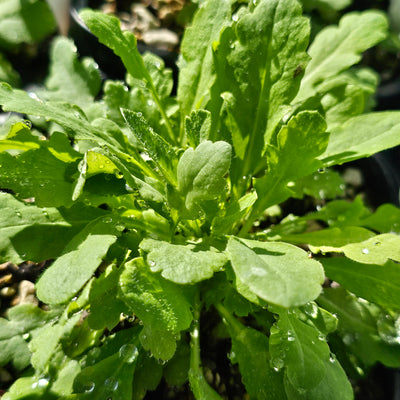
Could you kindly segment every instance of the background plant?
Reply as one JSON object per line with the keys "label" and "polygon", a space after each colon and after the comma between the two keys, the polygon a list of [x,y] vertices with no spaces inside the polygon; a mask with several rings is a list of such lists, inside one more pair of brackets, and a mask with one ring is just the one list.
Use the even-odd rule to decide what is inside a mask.
{"label": "background plant", "polygon": [[[371,98],[378,80],[371,70],[355,67],[363,52],[387,36],[387,23],[384,14],[374,11],[344,15],[338,26],[325,27],[309,45],[310,25],[297,1],[261,0],[247,3],[209,0],[201,4],[182,42],[177,96],[172,96],[172,74],[154,54],[139,55],[134,35],[120,30],[118,19],[88,9],[81,16],[94,34],[121,58],[127,70],[126,82],[107,80],[102,87],[99,71],[92,59],[78,60],[73,42],[62,37],[53,41],[50,73],[41,91],[27,92],[0,84],[0,103],[4,109],[30,116],[35,125],[13,117],[1,128],[0,186],[8,191],[0,192],[0,255],[4,262],[55,260],[37,282],[37,295],[44,306],[23,305],[10,309],[7,319],[0,319],[1,365],[12,363],[22,374],[3,399],[44,398],[53,399],[141,399],[164,378],[170,386],[188,383],[196,399],[222,398],[204,379],[201,346],[217,334],[201,330],[202,314],[215,311],[219,317],[216,325],[231,341],[230,363],[237,364],[247,393],[254,399],[351,399],[353,395],[346,373],[355,379],[377,361],[391,367],[399,366],[399,208],[384,204],[374,214],[358,198],[351,202],[334,199],[318,210],[302,216],[286,215],[278,205],[293,197],[313,196],[324,201],[337,198],[343,193],[343,180],[329,167],[361,158],[399,144],[400,112],[370,112]],[[318,221],[322,229],[310,231],[311,221]]]}

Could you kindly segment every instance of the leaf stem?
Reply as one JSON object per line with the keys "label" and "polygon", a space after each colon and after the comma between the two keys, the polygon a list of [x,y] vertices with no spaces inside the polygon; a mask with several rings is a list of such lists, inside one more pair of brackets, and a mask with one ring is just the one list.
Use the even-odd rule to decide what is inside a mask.
{"label": "leaf stem", "polygon": [[153,80],[148,80],[148,84],[149,84],[152,95],[153,98],[158,108],[165,123],[166,127],[169,137],[172,142],[172,144],[176,144],[176,138],[169,121],[169,119],[165,111],[160,99],[158,95],[155,87],[152,81]]}
{"label": "leaf stem", "polygon": [[191,342],[190,344],[191,348],[190,361],[190,369],[189,373],[195,375],[202,374],[201,362],[200,349],[200,324],[199,320],[200,316],[201,305],[199,292],[197,292],[195,297],[194,312],[193,311],[194,318],[190,334],[191,338]]}
{"label": "leaf stem", "polygon": [[225,322],[238,334],[242,331],[243,327],[241,323],[220,303],[218,303],[213,306],[217,309],[217,310],[224,321]]}

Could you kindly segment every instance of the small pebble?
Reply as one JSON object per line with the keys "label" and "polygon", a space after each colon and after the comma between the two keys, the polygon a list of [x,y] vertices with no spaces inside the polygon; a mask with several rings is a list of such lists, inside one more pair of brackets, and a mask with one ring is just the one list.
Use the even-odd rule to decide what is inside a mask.
{"label": "small pebble", "polygon": [[146,32],[142,35],[142,39],[147,45],[161,49],[171,50],[176,47],[179,43],[179,39],[178,35],[174,32],[166,29],[158,29],[154,30],[150,30]]}
{"label": "small pebble", "polygon": [[18,289],[19,297],[19,304],[31,303],[32,304],[38,305],[38,300],[35,295],[35,288],[34,284],[30,281],[24,280],[19,283]]}
{"label": "small pebble", "polygon": [[8,286],[7,287],[3,287],[0,291],[0,296],[3,297],[11,297],[15,295],[16,294],[16,290],[12,287]]}

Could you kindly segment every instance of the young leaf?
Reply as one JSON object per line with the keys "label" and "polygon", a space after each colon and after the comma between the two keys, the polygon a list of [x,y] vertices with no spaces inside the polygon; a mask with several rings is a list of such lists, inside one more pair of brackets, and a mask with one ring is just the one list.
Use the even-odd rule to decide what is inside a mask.
{"label": "young leaf", "polygon": [[212,277],[214,273],[221,270],[227,261],[225,254],[218,252],[215,248],[200,244],[195,244],[178,245],[151,239],[144,239],[140,245],[141,249],[148,253],[146,259],[152,272],[160,272],[163,277],[174,282],[181,284],[192,284]]}
{"label": "young leaf", "polygon": [[[288,112],[290,103],[297,93],[303,71],[308,61],[306,51],[309,35],[309,22],[302,14],[301,6],[294,0],[262,0],[237,14],[238,22],[230,28],[223,29],[219,42],[214,45],[217,78],[216,85],[213,89],[218,98],[213,100],[218,102],[222,93],[229,117],[227,122],[232,133],[233,148],[241,163],[236,179],[240,179],[244,176],[255,173],[261,157],[279,121]],[[211,108],[215,116],[217,111]],[[296,72],[299,67],[300,73]]]}
{"label": "young leaf", "polygon": [[189,144],[194,148],[198,146],[202,142],[208,139],[209,137],[211,126],[211,113],[208,111],[200,109],[191,112],[190,116],[187,116],[185,120],[185,131],[187,140]]}
{"label": "young leaf", "polygon": [[0,317],[0,366],[6,366],[10,361],[17,370],[21,370],[27,367],[30,363],[31,353],[28,347],[28,339],[36,335],[43,325],[55,318],[57,315],[57,311],[50,311],[46,312],[32,304],[29,303],[10,308],[7,314],[7,319]]}
{"label": "young leaf", "polygon": [[[246,232],[250,227],[253,220],[258,217],[259,213],[271,206],[279,203],[290,197],[292,193],[288,186],[289,182],[308,175],[320,168],[323,164],[316,158],[327,148],[329,133],[326,132],[326,124],[324,120],[318,112],[313,111],[311,112],[302,112],[291,118],[287,126],[282,127],[277,137],[277,146],[269,145],[266,152],[268,167],[267,171],[264,177],[256,179],[255,183],[258,199],[248,220],[244,227],[242,228],[242,232]],[[297,157],[299,152],[303,155],[301,158]]]}
{"label": "young leaf", "polygon": [[275,371],[270,363],[269,344],[268,337],[260,332],[252,328],[244,326],[232,316],[222,306],[217,306],[227,326],[232,341],[231,360],[234,363],[238,363],[244,384],[248,393],[252,399],[265,400],[283,400],[287,399],[283,385],[283,372]]}
{"label": "young leaf", "polygon": [[145,66],[142,58],[137,48],[137,44],[136,39],[133,33],[127,31],[123,32],[120,26],[120,21],[116,17],[102,13],[102,12],[85,9],[79,14],[90,30],[98,37],[101,42],[112,49],[121,59],[129,74],[135,78],[144,81],[152,94],[153,98],[157,105],[167,127],[169,138],[173,143],[175,140],[174,135],[169,124],[169,120],[161,103],[158,93],[151,76]]}
{"label": "young leaf", "polygon": [[0,53],[0,81],[6,82],[7,83],[15,87],[18,87],[20,83],[20,77],[18,73],[14,70],[11,63],[5,58],[3,54]]}
{"label": "young leaf", "polygon": [[92,59],[84,59],[81,63],[77,57],[77,49],[71,40],[63,37],[58,37],[52,43],[51,51],[50,55],[51,59],[50,73],[45,83],[47,91],[39,91],[39,97],[49,100],[62,101],[67,101],[86,109],[93,102],[95,97],[100,89],[101,83],[100,71]]}
{"label": "young leaf", "polygon": [[207,200],[213,200],[219,197],[223,193],[226,186],[226,181],[223,177],[228,172],[231,160],[231,147],[228,143],[221,141],[213,143],[209,141],[204,141],[194,150],[191,148],[187,149],[179,161],[177,169],[178,187],[179,194],[185,199],[185,208],[194,218],[198,218],[198,213],[201,209],[201,202]]}
{"label": "young leaf", "polygon": [[376,237],[374,233],[364,228],[351,226],[341,228],[337,227],[310,232],[295,234],[282,234],[278,239],[286,241],[296,244],[307,244],[312,246],[312,252],[319,252],[340,251],[340,248],[352,243],[362,242],[371,238]]}
{"label": "young leaf", "polygon": [[317,261],[308,258],[306,252],[294,246],[282,242],[262,242],[251,240],[246,240],[230,237],[226,251],[236,275],[247,285],[253,293],[270,303],[287,307],[301,305],[314,299],[319,295],[324,278],[322,266]]}
{"label": "young leaf", "polygon": [[[318,330],[302,321],[288,311],[278,311],[279,317],[278,324],[271,329],[270,344],[270,350],[272,358],[272,364],[279,368],[285,367],[285,388],[289,399],[302,399],[321,400],[325,398],[338,400],[343,399],[349,400],[353,399],[353,391],[343,370],[338,362],[331,356],[329,347]],[[336,391],[336,386],[341,389]]]}
{"label": "young leaf", "polygon": [[[102,359],[97,361],[94,365],[89,365],[80,372],[75,379],[73,387],[76,394],[76,398],[88,400],[103,399],[111,398],[115,400],[123,400],[132,398],[132,384],[133,374],[135,370],[138,356],[139,356],[138,345],[137,330],[131,329],[127,331],[118,332],[112,341],[109,349],[106,349],[101,356]],[[114,347],[118,346],[115,352]]]}
{"label": "young leaf", "polygon": [[0,258],[3,262],[10,261],[18,264],[26,260],[38,262],[48,259],[54,259],[60,255],[66,244],[70,240],[91,221],[105,214],[104,210],[85,206],[81,204],[68,208],[41,208],[16,200],[12,195],[5,193],[0,193],[0,207],[2,211],[0,215]]}
{"label": "young leaf", "polygon": [[192,320],[192,315],[190,309],[190,305],[183,292],[181,287],[162,278],[157,274],[152,273],[142,259],[135,259],[125,264],[120,280],[120,286],[121,292],[119,296],[127,305],[132,311],[136,315],[142,320],[144,325],[148,325],[151,329],[176,333],[188,328]]}
{"label": "young leaf", "polygon": [[380,265],[384,265],[388,260],[392,260],[398,263],[400,262],[400,236],[391,233],[378,235],[359,243],[353,243],[343,246],[342,250],[347,257],[355,261],[362,263]]}
{"label": "young leaf", "polygon": [[5,0],[1,0],[0,15],[0,47],[10,50],[24,43],[33,44],[39,42],[48,35],[54,32],[56,26],[54,18],[47,3],[37,0],[33,0],[28,2],[24,2]]}
{"label": "young leaf", "polygon": [[384,265],[362,264],[343,257],[334,257],[320,260],[325,268],[327,277],[343,285],[345,288],[359,296],[377,304],[396,309],[400,307],[400,293],[399,289],[400,275],[400,269],[398,264],[392,261],[387,261]]}
{"label": "young leaf", "polygon": [[151,352],[152,356],[159,360],[166,361],[172,358],[176,350],[176,335],[168,331],[162,330],[157,330],[152,327],[146,325],[141,332],[140,337],[140,341],[144,349]]}
{"label": "young leaf", "polygon": [[56,324],[48,324],[44,326],[29,344],[30,351],[32,352],[31,364],[35,369],[37,373],[44,373],[51,359],[53,358],[62,339],[69,336],[81,317],[82,313],[78,312],[73,315],[70,319],[61,318]]}
{"label": "young leaf", "polygon": [[213,63],[212,48],[213,42],[217,40],[219,36],[221,28],[231,23],[231,0],[221,0],[217,2],[212,0],[207,0],[199,9],[192,21],[192,25],[186,30],[181,45],[181,51],[182,57],[180,61],[180,72],[178,90],[178,100],[181,105],[181,112],[183,117],[189,115],[191,111],[202,107],[206,104],[210,89],[214,79],[214,74],[212,68]]}
{"label": "young leaf", "polygon": [[389,329],[390,320],[387,319],[388,314],[375,305],[358,298],[341,287],[326,289],[323,294],[319,297],[318,302],[323,307],[337,315],[339,319],[338,332],[350,351],[355,353],[360,360],[368,367],[379,361],[385,365],[395,368],[398,368],[400,364],[400,351],[399,347],[393,345],[396,336],[392,336],[392,343],[383,339],[389,339],[380,323],[385,322],[385,326]]}
{"label": "young leaf", "polygon": [[331,131],[329,143],[324,153],[320,155],[319,159],[327,166],[331,165],[340,164],[361,158],[369,156],[377,152],[396,146],[400,144],[400,112],[394,111],[389,111],[385,112],[378,112],[357,116],[349,119],[344,123]]}
{"label": "young leaf", "polygon": [[17,193],[20,198],[27,198],[34,197],[37,205],[42,207],[51,206],[56,207],[63,206],[70,207],[73,202],[72,200],[73,188],[71,173],[74,169],[75,163],[65,163],[53,155],[49,149],[43,147],[26,151],[18,157],[13,157],[8,153],[4,152],[0,154],[0,162],[1,166],[0,175],[0,183],[1,187],[10,189]]}
{"label": "young leaf", "polygon": [[286,394],[290,400],[353,400],[354,396],[352,387],[347,377],[345,372],[340,364],[332,354],[329,360],[323,360],[323,364],[326,372],[324,377],[315,387],[305,391],[300,388],[296,388],[287,378],[285,381]]}
{"label": "young leaf", "polygon": [[[119,323],[120,319],[121,313],[127,313],[127,307],[120,299],[115,296],[118,290],[118,285],[121,272],[121,269],[116,268],[115,265],[110,265],[100,277],[93,281],[91,286],[89,295],[90,309],[90,313],[88,317],[88,323],[91,328],[100,330],[106,328],[110,331]],[[107,302],[103,301],[107,297]]]}
{"label": "young leaf", "polygon": [[107,145],[119,150],[126,151],[127,143],[121,132],[117,135],[110,135],[105,131],[94,126],[89,123],[85,115],[79,107],[63,102],[44,102],[32,97],[27,93],[21,90],[14,90],[8,85],[4,83],[0,83],[0,103],[4,111],[13,111],[31,115],[40,116],[57,123],[63,127],[69,135],[78,139],[94,140],[100,145]]}
{"label": "young leaf", "polygon": [[341,20],[339,26],[330,26],[324,29],[318,34],[310,47],[309,52],[311,60],[305,70],[305,73],[301,83],[300,89],[294,102],[298,102],[314,95],[318,89],[318,85],[322,83],[326,80],[335,76],[360,61],[363,52],[381,41],[386,37],[388,24],[386,18],[382,13],[375,11],[367,11],[363,13],[350,13],[344,16]]}
{"label": "young leaf", "polygon": [[174,173],[177,163],[177,158],[172,146],[156,133],[153,130],[142,116],[141,113],[136,113],[126,109],[122,109],[121,112],[130,129],[155,163],[159,166],[164,176],[170,184],[175,184],[175,178]]}
{"label": "young leaf", "polygon": [[110,215],[96,220],[89,224],[77,235],[69,242],[63,253],[40,278],[37,284],[37,295],[43,301],[49,304],[57,304],[64,303],[74,296],[90,278],[100,264],[107,252],[109,247],[114,243],[121,232],[116,228],[116,224]]}

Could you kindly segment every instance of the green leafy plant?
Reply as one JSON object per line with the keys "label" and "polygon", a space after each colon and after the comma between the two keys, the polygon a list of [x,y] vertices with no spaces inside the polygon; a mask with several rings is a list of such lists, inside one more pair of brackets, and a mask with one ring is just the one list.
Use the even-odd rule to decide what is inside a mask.
{"label": "green leafy plant", "polygon": [[[142,399],[148,390],[154,390],[164,378],[169,386],[183,386],[187,381],[196,399],[220,399],[224,395],[205,380],[202,350],[210,340],[230,340],[231,348],[226,364],[237,365],[246,391],[252,399],[352,399],[353,391],[348,378],[358,379],[377,361],[391,367],[400,367],[399,325],[400,283],[400,209],[385,204],[372,213],[358,197],[352,202],[340,199],[344,189],[340,175],[329,167],[368,156],[400,143],[400,112],[370,112],[371,100],[378,78],[369,69],[353,67],[360,61],[362,52],[386,38],[387,19],[376,10],[345,15],[338,25],[323,29],[309,46],[310,24],[297,0],[260,0],[247,3],[224,0],[203,1],[182,41],[177,96],[172,96],[172,74],[154,54],[139,55],[134,35],[121,30],[117,18],[87,9],[80,14],[91,31],[121,58],[127,70],[127,82],[105,81],[102,92],[99,72],[92,59],[78,60],[72,41],[60,37],[53,42],[50,73],[43,89],[31,94],[0,83],[0,103],[4,110],[30,115],[34,125],[12,118],[1,130],[0,152],[0,199],[0,253],[2,260],[13,262],[55,260],[36,282],[37,296],[45,307],[22,305],[12,308],[6,319],[0,319],[1,365],[9,364],[23,372],[2,399]],[[318,199],[324,206],[298,217],[287,213],[281,205],[291,197],[301,198],[306,195]],[[201,328],[211,314],[214,327]],[[316,220],[321,229],[309,229]]]}

